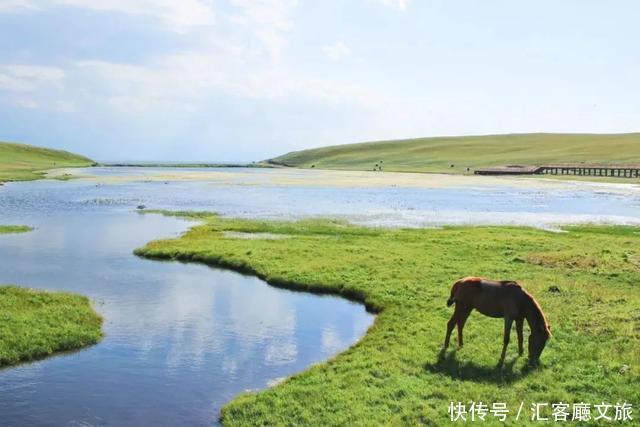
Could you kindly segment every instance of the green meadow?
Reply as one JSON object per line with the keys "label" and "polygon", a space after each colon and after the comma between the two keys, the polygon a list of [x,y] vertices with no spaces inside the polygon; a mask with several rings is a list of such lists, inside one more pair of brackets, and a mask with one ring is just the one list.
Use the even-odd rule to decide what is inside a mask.
{"label": "green meadow", "polygon": [[535,134],[518,134],[424,138],[371,142],[331,146],[294,152],[272,159],[274,162],[296,167],[311,168],[353,170],[372,170],[377,163],[385,171],[468,173],[467,169],[514,164],[525,165],[538,165],[548,163],[640,164],[640,133],[618,134],[563,134],[537,133]]}
{"label": "green meadow", "polygon": [[0,142],[0,182],[13,181],[24,181],[40,179],[44,176],[44,171],[56,168],[79,167],[91,166],[93,161],[85,157],[60,150],[56,150],[44,148],[23,144]]}
{"label": "green meadow", "polygon": [[[337,294],[360,302],[378,315],[374,324],[358,343],[329,361],[314,366],[265,391],[244,393],[225,405],[220,415],[224,425],[441,425],[449,422],[448,407],[451,402],[506,402],[513,412],[524,401],[524,424],[528,423],[530,404],[544,402],[595,403],[640,402],[640,229],[631,227],[569,226],[563,233],[516,227],[447,227],[440,229],[384,229],[360,227],[333,220],[310,220],[287,222],[229,219],[206,213],[166,213],[194,218],[203,222],[178,238],[155,241],[135,251],[137,255],[150,258],[204,263],[253,274],[273,285],[302,291]],[[466,323],[464,348],[456,349],[455,343],[443,357],[438,357],[452,308],[445,307],[454,280],[469,275],[518,280],[541,303],[554,333],[541,357],[541,367],[528,369],[526,357],[518,357],[514,331],[504,367],[497,366],[502,344],[503,320],[488,318],[474,312]]]}

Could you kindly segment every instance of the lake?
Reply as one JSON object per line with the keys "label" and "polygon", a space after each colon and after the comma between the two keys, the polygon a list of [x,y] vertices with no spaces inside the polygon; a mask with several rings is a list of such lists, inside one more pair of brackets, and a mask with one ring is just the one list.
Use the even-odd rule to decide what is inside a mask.
{"label": "lake", "polygon": [[262,389],[348,348],[362,336],[375,319],[362,306],[339,298],[275,289],[256,278],[201,265],[146,260],[135,257],[131,251],[153,239],[177,236],[194,224],[180,219],[135,212],[139,204],[155,209],[216,211],[223,215],[252,218],[293,219],[309,216],[330,216],[372,226],[412,227],[457,224],[523,225],[553,229],[563,224],[586,223],[640,224],[640,191],[637,185],[626,185],[435,175],[254,169],[95,168],[72,171],[80,178],[66,182],[48,180],[0,186],[0,224],[27,224],[36,228],[27,234],[0,236],[0,283],[76,292],[87,295],[104,318],[105,340],[87,349],[0,371],[0,425],[210,425],[216,422],[220,406],[242,391]]}

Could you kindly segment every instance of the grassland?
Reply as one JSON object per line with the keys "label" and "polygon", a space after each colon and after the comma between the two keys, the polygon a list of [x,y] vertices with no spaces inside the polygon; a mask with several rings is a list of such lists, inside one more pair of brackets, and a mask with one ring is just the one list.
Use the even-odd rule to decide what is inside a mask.
{"label": "grassland", "polygon": [[65,293],[40,291],[11,286],[0,286],[0,347],[0,367],[11,365],[48,356],[57,352],[75,350],[99,341],[101,337],[101,317],[92,308],[88,298],[78,295]]}
{"label": "grassland", "polygon": [[548,163],[569,163],[640,164],[640,133],[618,134],[523,134],[424,138],[402,140],[373,142],[332,146],[289,153],[271,160],[275,163],[304,168],[314,167],[324,169],[361,170],[372,170],[376,164],[381,165],[384,171],[467,173],[467,168],[473,169],[483,167],[513,164],[528,165],[536,165]]}
{"label": "grassland", "polygon": [[[328,220],[307,220],[299,222],[271,222],[223,218],[205,213],[175,213],[204,221],[179,238],[152,242],[135,252],[144,257],[205,263],[254,274],[276,286],[341,295],[359,301],[378,314],[374,325],[358,343],[328,362],[314,366],[265,391],[240,395],[224,407],[220,418],[225,425],[443,425],[449,421],[447,409],[450,402],[506,402],[514,412],[523,401],[526,417],[517,424],[528,424],[532,402],[631,402],[637,409],[640,399],[640,229],[631,227],[572,227],[562,234],[527,228],[501,227],[456,227],[440,229],[384,229],[366,228]],[[549,320],[554,334],[541,358],[542,366],[532,371],[526,367],[526,357],[518,357],[514,336],[503,368],[496,367],[501,347],[503,322],[472,313],[465,329],[465,347],[447,352],[444,358],[438,357],[451,309],[445,306],[453,280],[468,275],[519,280],[539,301]],[[286,239],[238,238],[227,232],[282,234]]]}
{"label": "grassland", "polygon": [[85,157],[70,153],[65,151],[49,149],[22,144],[0,142],[0,182],[13,181],[24,181],[40,179],[44,176],[44,171],[55,168],[82,167],[93,165],[93,161]]}

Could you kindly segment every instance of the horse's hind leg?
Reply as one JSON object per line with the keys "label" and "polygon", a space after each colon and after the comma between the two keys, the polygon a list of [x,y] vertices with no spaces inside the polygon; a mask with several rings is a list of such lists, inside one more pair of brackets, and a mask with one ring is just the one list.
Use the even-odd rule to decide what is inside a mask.
{"label": "horse's hind leg", "polygon": [[469,316],[472,310],[468,308],[464,308],[459,311],[457,319],[458,337],[458,346],[461,347],[463,346],[463,330],[465,323]]}
{"label": "horse's hind leg", "polygon": [[523,354],[523,326],[524,320],[525,319],[521,318],[520,319],[516,319],[516,327],[518,342],[518,347],[519,355],[522,356]]}
{"label": "horse's hind leg", "polygon": [[500,360],[500,364],[502,364],[505,358],[506,354],[507,347],[509,343],[510,338],[510,334],[512,326],[513,320],[509,315],[505,315],[504,320],[505,320],[504,327],[504,332],[503,347],[501,356]]}
{"label": "horse's hind leg", "polygon": [[456,302],[456,306],[454,312],[451,317],[447,324],[446,336],[445,339],[444,343],[443,348],[444,349],[448,348],[451,334],[457,322],[459,311],[459,306]]}

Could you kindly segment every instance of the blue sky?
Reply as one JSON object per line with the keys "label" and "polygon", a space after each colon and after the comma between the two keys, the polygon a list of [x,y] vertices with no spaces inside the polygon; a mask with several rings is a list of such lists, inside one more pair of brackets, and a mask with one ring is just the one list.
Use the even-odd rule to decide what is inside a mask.
{"label": "blue sky", "polygon": [[96,0],[0,0],[0,139],[68,149],[101,160],[254,161],[302,148],[370,140],[425,136],[545,131],[552,132],[620,132],[640,130],[640,4],[635,0],[547,0],[525,1],[497,0]]}

